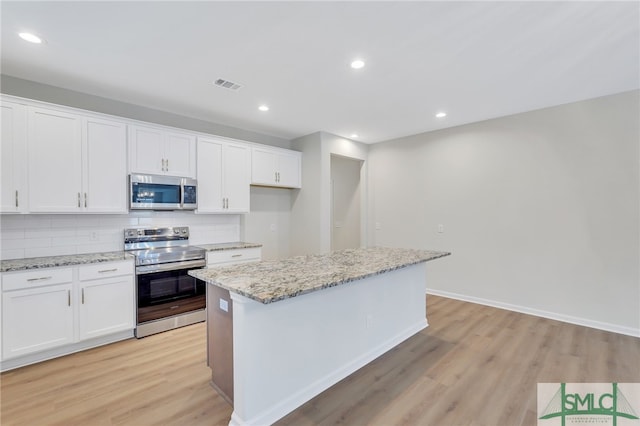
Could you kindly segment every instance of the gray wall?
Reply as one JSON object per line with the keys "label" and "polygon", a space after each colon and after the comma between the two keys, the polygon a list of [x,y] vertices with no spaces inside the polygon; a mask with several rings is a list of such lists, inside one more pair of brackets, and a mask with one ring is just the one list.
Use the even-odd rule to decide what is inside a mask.
{"label": "gray wall", "polygon": [[[360,204],[366,207],[368,190],[367,181],[367,161],[368,145],[322,131],[292,140],[292,148],[302,152],[302,189],[295,191],[292,197],[291,220],[291,254],[296,255],[326,253],[331,250],[331,156],[335,155],[360,161],[363,165],[360,169]],[[367,208],[361,208],[361,245],[366,247]]]}
{"label": "gray wall", "polygon": [[[639,91],[625,93],[413,136],[374,145],[369,151],[371,240],[377,245],[410,247],[451,251],[454,255],[429,264],[428,287],[434,292],[580,323],[636,334],[640,333],[639,164]],[[444,225],[444,233],[437,233],[439,223]]]}
{"label": "gray wall", "polygon": [[5,94],[88,110],[153,123],[237,139],[286,148],[290,147],[289,140],[216,123],[192,118],[168,112],[122,102],[26,80],[6,75],[0,75],[0,91]]}

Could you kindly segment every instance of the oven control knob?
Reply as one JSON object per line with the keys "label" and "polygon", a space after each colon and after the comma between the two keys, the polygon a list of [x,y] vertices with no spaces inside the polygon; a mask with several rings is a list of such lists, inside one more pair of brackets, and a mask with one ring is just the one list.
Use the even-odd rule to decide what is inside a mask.
{"label": "oven control knob", "polygon": [[180,232],[179,228],[175,228],[174,231],[175,234],[179,234]]}
{"label": "oven control knob", "polygon": [[187,229],[186,228],[182,228],[182,234],[187,234]]}

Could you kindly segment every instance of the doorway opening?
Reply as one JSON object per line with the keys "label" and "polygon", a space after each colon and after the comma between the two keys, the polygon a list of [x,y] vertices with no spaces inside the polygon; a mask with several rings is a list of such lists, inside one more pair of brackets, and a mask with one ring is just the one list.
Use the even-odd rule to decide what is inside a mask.
{"label": "doorway opening", "polygon": [[331,251],[352,248],[361,248],[361,184],[360,179],[363,161],[331,154]]}

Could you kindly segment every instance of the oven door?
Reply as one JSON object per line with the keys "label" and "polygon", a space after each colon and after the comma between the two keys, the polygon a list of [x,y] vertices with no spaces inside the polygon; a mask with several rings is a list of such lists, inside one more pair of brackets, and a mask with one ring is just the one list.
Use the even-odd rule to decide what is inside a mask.
{"label": "oven door", "polygon": [[[205,260],[193,262],[182,262],[183,265],[169,269],[167,264],[153,266],[137,267],[137,323],[139,324],[193,311],[204,309],[206,305],[206,283],[188,275],[189,270],[203,268]],[[153,268],[162,269],[155,271],[148,271]]]}

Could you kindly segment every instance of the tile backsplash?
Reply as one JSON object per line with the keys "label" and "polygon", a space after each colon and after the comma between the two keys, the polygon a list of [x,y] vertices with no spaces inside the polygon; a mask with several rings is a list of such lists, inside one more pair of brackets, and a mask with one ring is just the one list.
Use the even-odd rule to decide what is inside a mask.
{"label": "tile backsplash", "polygon": [[161,212],[145,211],[131,213],[127,215],[64,215],[60,214],[42,215],[31,214],[27,215],[0,215],[0,259],[12,259],[123,250],[123,229],[133,227],[190,226],[190,245],[239,241],[240,237],[240,215],[211,215],[177,211],[173,212]]}

